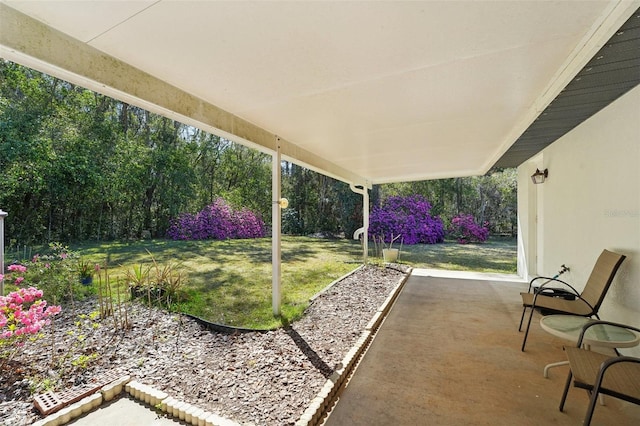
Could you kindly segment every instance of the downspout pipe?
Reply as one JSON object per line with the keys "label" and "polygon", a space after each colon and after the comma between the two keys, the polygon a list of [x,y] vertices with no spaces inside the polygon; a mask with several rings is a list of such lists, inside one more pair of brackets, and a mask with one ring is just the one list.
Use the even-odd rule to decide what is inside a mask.
{"label": "downspout pipe", "polygon": [[369,197],[368,190],[365,185],[355,185],[354,183],[350,183],[349,186],[352,191],[363,196],[363,226],[355,231],[353,235],[353,239],[359,239],[362,235],[363,247],[363,262],[365,265],[368,261],[368,238],[369,216]]}

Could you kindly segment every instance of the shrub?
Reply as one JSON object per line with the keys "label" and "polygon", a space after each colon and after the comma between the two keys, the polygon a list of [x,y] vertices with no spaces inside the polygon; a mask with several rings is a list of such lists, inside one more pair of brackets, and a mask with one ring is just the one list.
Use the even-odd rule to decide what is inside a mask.
{"label": "shrub", "polygon": [[431,244],[442,242],[444,238],[444,227],[442,221],[439,217],[432,217],[430,213],[431,205],[425,198],[419,195],[404,197],[394,196],[386,199],[380,207],[373,207],[370,217],[369,236],[384,236],[384,241],[390,243],[392,238],[401,235],[403,244],[416,244],[420,243]]}
{"label": "shrub", "polygon": [[58,242],[49,243],[49,248],[45,253],[34,255],[31,260],[21,262],[27,269],[24,273],[25,279],[43,291],[46,298],[54,303],[72,302],[76,300],[81,300],[94,293],[94,287],[81,284],[78,266],[79,254]]}
{"label": "shrub", "polygon": [[257,238],[264,237],[266,231],[264,222],[257,214],[247,209],[234,210],[223,198],[219,198],[196,214],[184,213],[172,221],[167,232],[168,237],[177,240],[192,240],[215,239],[219,240],[243,238]]}
{"label": "shrub", "polygon": [[[50,317],[57,314],[61,311],[60,306],[51,305],[47,306],[46,300],[42,299],[44,292],[34,287],[19,288],[5,296],[0,295],[0,367],[4,366],[24,344],[26,340],[40,337],[40,330],[46,325],[50,324]],[[15,283],[22,285],[25,278],[21,275],[26,271],[26,267],[19,265],[12,265],[8,271],[20,276],[13,277]],[[0,275],[0,281],[6,278]]]}
{"label": "shrub", "polygon": [[485,242],[490,234],[486,224],[483,226],[477,225],[472,215],[466,214],[461,214],[454,217],[451,221],[451,225],[448,231],[449,235],[457,239],[459,243],[464,244],[472,242]]}

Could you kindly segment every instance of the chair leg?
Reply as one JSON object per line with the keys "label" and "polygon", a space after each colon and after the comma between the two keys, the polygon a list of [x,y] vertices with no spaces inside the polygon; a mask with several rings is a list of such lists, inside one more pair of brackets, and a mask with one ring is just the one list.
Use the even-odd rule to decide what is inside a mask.
{"label": "chair leg", "polygon": [[526,310],[526,306],[523,305],[523,309],[521,318],[518,330],[519,332],[523,331],[521,329],[523,322]]}
{"label": "chair leg", "polygon": [[592,391],[590,396],[590,400],[587,412],[584,420],[583,425],[588,426],[590,425],[598,398],[599,394],[599,387],[598,387]]}
{"label": "chair leg", "polygon": [[534,308],[532,305],[530,312],[529,318],[527,324],[527,326],[525,332],[521,349],[522,352],[524,352],[530,326],[534,312]]}
{"label": "chair leg", "polygon": [[568,374],[567,380],[565,386],[561,400],[559,407],[559,411],[563,411],[566,400],[568,393],[569,388],[571,384],[572,376],[572,371],[570,370]]}

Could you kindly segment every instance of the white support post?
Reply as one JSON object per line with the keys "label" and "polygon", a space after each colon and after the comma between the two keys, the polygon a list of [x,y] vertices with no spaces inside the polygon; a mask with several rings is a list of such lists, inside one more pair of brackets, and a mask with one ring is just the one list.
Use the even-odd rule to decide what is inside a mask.
{"label": "white support post", "polygon": [[[9,214],[1,209],[0,210],[0,274],[4,276],[5,269],[4,268],[4,218]],[[4,278],[0,282],[0,296],[4,296]]]}
{"label": "white support post", "polygon": [[272,160],[272,304],[274,316],[279,316],[281,312],[281,208],[280,204],[281,188],[281,162],[280,139],[276,137],[276,150],[273,155]]}

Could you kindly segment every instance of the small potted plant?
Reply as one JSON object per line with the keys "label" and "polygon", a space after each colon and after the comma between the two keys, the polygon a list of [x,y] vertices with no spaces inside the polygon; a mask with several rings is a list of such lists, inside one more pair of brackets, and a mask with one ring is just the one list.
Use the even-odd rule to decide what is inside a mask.
{"label": "small potted plant", "polygon": [[80,258],[78,261],[78,270],[80,281],[83,285],[90,285],[93,280],[94,269],[94,265],[89,262],[84,260]]}
{"label": "small potted plant", "polygon": [[387,242],[383,233],[379,238],[374,237],[374,242],[379,241],[380,245],[382,248],[382,255],[385,262],[390,263],[398,261],[400,249],[396,248],[393,248],[393,243],[401,237],[401,234],[394,236],[392,232],[390,239],[388,241],[388,246],[384,244]]}

